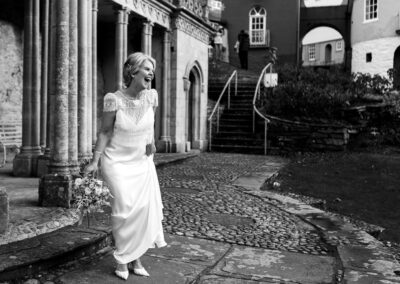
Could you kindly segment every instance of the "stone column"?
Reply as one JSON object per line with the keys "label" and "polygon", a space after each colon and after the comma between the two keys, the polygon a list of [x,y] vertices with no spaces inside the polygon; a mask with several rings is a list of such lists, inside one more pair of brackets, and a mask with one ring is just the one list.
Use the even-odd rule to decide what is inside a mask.
{"label": "stone column", "polygon": [[70,51],[70,4],[69,0],[56,0],[54,5],[56,16],[54,28],[56,32],[55,45],[54,71],[55,79],[54,93],[50,93],[53,98],[51,101],[54,114],[53,131],[50,165],[49,167],[50,173],[41,178],[39,186],[39,204],[43,206],[56,206],[69,207],[73,178],[70,174],[69,161],[69,131],[67,130],[69,126],[69,109]]}
{"label": "stone column", "polygon": [[38,157],[41,153],[40,142],[40,117],[39,113],[40,103],[40,29],[39,21],[40,7],[40,0],[25,0],[24,36],[23,90],[22,137],[22,142],[21,153],[16,156],[13,162],[13,174],[16,176],[37,176],[37,163]]}
{"label": "stone column", "polygon": [[92,7],[92,145],[96,144],[97,136],[97,95],[98,97],[97,90],[97,22],[98,4],[98,0],[93,0]]}
{"label": "stone column", "polygon": [[87,31],[88,27],[87,18],[88,3],[87,0],[80,0],[78,3],[78,150],[79,160],[83,160],[88,158],[87,153],[87,141],[88,143],[87,134],[87,118],[88,114],[87,105],[88,79],[88,65],[87,50],[88,46],[87,39]]}
{"label": "stone column", "polygon": [[37,171],[37,176],[40,177],[48,173],[47,167],[48,167],[50,156],[50,136],[49,132],[50,130],[49,126],[50,110],[50,101],[48,97],[49,91],[49,76],[50,76],[49,71],[51,60],[49,60],[50,44],[50,28],[50,0],[41,0],[42,6],[42,39],[41,74],[41,99],[40,112],[41,116],[40,129],[41,136],[40,137],[40,144],[43,151],[44,149],[44,155],[39,156],[38,160]]}
{"label": "stone column", "polygon": [[41,20],[42,28],[42,51],[41,60],[42,58],[41,65],[41,95],[40,116],[41,114],[40,121],[40,144],[42,148],[46,147],[47,123],[47,98],[48,92],[47,94],[48,87],[47,89],[48,75],[48,67],[49,35],[49,0],[42,0],[42,22]]}
{"label": "stone column", "polygon": [[124,45],[126,42],[125,38],[126,34],[125,23],[125,9],[121,7],[115,11],[117,15],[116,28],[115,51],[115,60],[116,88],[118,89],[122,88],[123,84],[123,78],[122,73],[124,61],[124,53],[126,49]]}
{"label": "stone column", "polygon": [[87,153],[88,157],[92,157],[92,111],[93,107],[92,102],[92,0],[89,0],[88,3],[87,16],[88,26],[87,33],[88,31],[87,38],[88,46],[87,50],[88,66],[88,79],[87,84],[88,82],[87,97],[87,112],[88,110],[87,119]]}
{"label": "stone column", "polygon": [[161,108],[161,134],[160,139],[157,144],[157,149],[160,149],[161,152],[165,152],[167,153],[171,151],[170,147],[171,141],[169,130],[169,103],[170,85],[170,81],[171,51],[171,44],[170,33],[169,29],[164,31],[163,46],[163,51],[162,88],[162,93],[160,99],[159,97]]}
{"label": "stone column", "polygon": [[147,20],[143,22],[142,35],[142,44],[141,48],[142,52],[146,54],[151,56],[152,52],[152,41],[153,25],[154,25],[151,21]]}
{"label": "stone column", "polygon": [[69,91],[68,98],[68,161],[71,174],[79,174],[78,151],[78,15],[76,11],[78,10],[78,0],[70,0],[69,7],[70,12],[69,23],[69,83],[68,87]]}

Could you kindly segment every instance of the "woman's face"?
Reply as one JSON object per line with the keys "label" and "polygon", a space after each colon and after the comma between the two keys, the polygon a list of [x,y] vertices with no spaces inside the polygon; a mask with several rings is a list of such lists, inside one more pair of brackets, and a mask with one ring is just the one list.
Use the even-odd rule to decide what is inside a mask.
{"label": "woman's face", "polygon": [[154,76],[154,67],[152,63],[148,60],[145,60],[141,66],[140,65],[139,71],[135,74],[132,82],[139,90],[146,89],[150,89],[151,85],[151,81],[153,80]]}

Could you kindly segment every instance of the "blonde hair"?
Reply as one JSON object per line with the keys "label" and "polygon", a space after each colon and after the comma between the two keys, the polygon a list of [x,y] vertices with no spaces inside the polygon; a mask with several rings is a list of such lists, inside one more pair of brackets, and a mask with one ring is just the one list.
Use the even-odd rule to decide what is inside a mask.
{"label": "blonde hair", "polygon": [[153,70],[155,71],[156,66],[156,62],[154,58],[141,52],[136,52],[131,54],[130,54],[124,64],[123,69],[123,77],[124,85],[128,88],[131,83],[132,79],[132,75],[136,74],[139,70],[143,63],[147,60],[153,65]]}

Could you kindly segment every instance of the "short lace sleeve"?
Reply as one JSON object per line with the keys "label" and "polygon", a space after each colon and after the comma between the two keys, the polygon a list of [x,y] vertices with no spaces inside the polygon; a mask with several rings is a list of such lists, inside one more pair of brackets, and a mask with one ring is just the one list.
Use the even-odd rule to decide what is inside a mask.
{"label": "short lace sleeve", "polygon": [[117,109],[117,98],[115,94],[113,93],[107,93],[104,98],[103,111],[104,112],[109,112],[116,111]]}
{"label": "short lace sleeve", "polygon": [[153,90],[150,90],[150,98],[151,104],[153,107],[157,107],[158,105],[158,94],[156,90],[155,89],[151,89]]}

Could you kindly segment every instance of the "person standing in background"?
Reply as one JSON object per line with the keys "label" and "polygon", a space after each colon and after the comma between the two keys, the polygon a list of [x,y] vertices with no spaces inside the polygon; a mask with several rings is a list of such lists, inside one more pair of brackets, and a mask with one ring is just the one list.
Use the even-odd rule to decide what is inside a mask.
{"label": "person standing in background", "polygon": [[247,31],[241,30],[238,36],[239,47],[238,48],[239,52],[238,52],[241,68],[247,70],[248,68],[248,52],[250,43],[249,38]]}
{"label": "person standing in background", "polygon": [[222,38],[224,29],[221,27],[220,26],[214,36],[214,40],[215,54],[215,60],[221,60],[222,46],[223,42]]}

